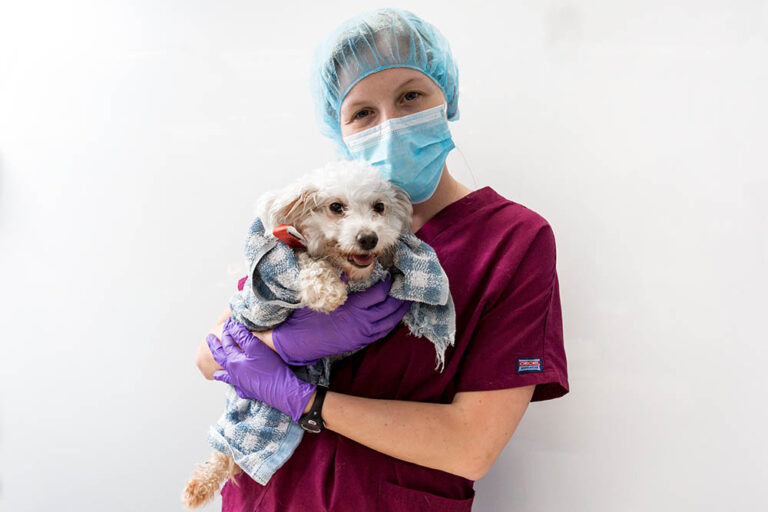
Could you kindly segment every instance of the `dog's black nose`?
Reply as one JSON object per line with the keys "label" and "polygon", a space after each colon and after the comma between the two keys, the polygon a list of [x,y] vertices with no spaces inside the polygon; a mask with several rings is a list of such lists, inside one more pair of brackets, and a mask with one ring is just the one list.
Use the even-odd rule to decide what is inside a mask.
{"label": "dog's black nose", "polygon": [[359,233],[356,238],[358,244],[362,249],[367,250],[372,250],[377,245],[378,239],[376,233],[370,232],[365,233]]}

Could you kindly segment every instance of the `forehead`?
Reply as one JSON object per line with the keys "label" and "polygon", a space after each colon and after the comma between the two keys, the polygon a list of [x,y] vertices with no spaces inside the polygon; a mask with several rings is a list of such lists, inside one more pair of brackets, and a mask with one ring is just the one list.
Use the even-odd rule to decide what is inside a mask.
{"label": "forehead", "polygon": [[430,90],[439,88],[432,78],[420,71],[414,69],[401,67],[394,67],[375,72],[363,78],[352,87],[343,100],[341,108],[351,108],[360,103],[374,101],[379,98],[388,96],[402,88],[412,86]]}

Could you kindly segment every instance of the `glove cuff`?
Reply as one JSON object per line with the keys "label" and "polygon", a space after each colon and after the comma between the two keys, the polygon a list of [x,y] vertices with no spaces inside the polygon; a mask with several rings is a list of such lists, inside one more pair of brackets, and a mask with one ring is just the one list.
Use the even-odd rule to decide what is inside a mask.
{"label": "glove cuff", "polygon": [[290,408],[290,412],[287,412],[297,424],[303,414],[305,409],[317,387],[317,386],[306,382],[296,377],[295,378],[297,383],[294,389],[290,390],[286,396],[286,405]]}

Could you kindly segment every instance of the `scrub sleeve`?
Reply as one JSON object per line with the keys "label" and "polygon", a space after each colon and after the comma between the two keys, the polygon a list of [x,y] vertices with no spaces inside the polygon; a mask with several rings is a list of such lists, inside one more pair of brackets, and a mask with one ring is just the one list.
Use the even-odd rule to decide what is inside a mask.
{"label": "scrub sleeve", "polygon": [[[492,187],[484,187],[443,208],[415,234],[435,250],[449,280],[457,315],[456,343],[446,351],[446,366],[442,374],[435,370],[435,350],[430,341],[412,336],[402,324],[384,338],[333,364],[329,390],[361,397],[443,403],[451,403],[456,392],[501,389],[536,384],[532,402],[556,398],[569,392],[556,264],[555,238],[547,221],[537,213],[498,194]],[[295,511],[371,512],[470,511],[475,493],[473,480],[387,456],[327,429],[319,434],[306,434],[290,459],[262,486],[243,473],[236,477],[237,485],[228,480],[222,489],[222,511]]]}

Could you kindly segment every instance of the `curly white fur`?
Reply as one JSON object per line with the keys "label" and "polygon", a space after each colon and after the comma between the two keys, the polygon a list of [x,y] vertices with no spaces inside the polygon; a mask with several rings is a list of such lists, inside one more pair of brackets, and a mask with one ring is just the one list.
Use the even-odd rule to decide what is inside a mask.
{"label": "curly white fur", "polygon": [[324,313],[328,313],[334,310],[346,301],[347,293],[346,286],[339,277],[339,272],[328,260],[311,258],[306,252],[301,252],[298,259],[300,268],[299,277],[299,297],[302,303],[313,309]]}

